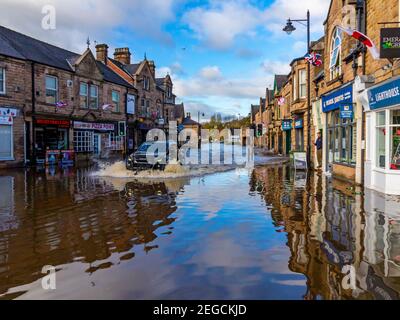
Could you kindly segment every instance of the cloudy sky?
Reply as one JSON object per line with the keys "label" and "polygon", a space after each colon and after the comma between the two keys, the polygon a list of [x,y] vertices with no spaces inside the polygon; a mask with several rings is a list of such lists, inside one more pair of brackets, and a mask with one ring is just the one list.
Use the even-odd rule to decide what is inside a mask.
{"label": "cloudy sky", "polygon": [[[314,40],[323,34],[322,24],[327,14],[330,0],[187,0],[67,0],[1,0],[0,24],[4,26],[76,52],[83,52],[86,47],[86,38],[91,37],[93,50],[95,42],[109,44],[111,53],[117,47],[130,47],[134,61],[142,60],[146,52],[148,59],[155,60],[160,77],[168,72],[172,75],[176,93],[185,104],[187,109],[193,113],[204,112],[207,118],[215,112],[233,115],[245,115],[249,113],[251,103],[257,103],[260,96],[264,96],[266,87],[272,87],[274,73],[287,73],[289,69],[288,65],[292,59],[304,55],[306,50],[305,35],[305,28],[299,24],[297,32],[289,36],[281,31],[287,18],[304,18],[309,7],[312,18],[312,32]],[[43,7],[50,4],[56,8],[56,30],[42,30]]]}

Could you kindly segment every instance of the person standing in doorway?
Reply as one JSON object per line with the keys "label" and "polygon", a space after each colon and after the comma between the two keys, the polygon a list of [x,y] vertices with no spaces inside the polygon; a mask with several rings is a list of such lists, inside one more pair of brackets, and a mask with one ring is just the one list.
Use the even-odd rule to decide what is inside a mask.
{"label": "person standing in doorway", "polygon": [[315,143],[317,153],[318,169],[322,168],[322,152],[323,146],[322,133],[320,130],[317,135],[317,139]]}

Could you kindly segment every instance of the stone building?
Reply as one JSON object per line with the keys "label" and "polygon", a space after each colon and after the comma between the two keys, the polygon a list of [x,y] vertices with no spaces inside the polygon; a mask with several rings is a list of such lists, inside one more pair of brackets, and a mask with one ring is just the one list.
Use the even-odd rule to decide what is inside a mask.
{"label": "stone building", "polygon": [[1,141],[4,141],[0,153],[0,166],[19,166],[26,163],[49,164],[61,162],[67,164],[74,160],[89,160],[95,157],[108,157],[114,154],[122,156],[125,151],[126,98],[128,94],[136,95],[136,89],[104,64],[97,61],[89,48],[82,54],[71,52],[24,35],[0,26],[0,65],[5,91],[0,97],[1,112],[6,115],[9,109],[13,114],[6,125],[4,120],[1,126]]}

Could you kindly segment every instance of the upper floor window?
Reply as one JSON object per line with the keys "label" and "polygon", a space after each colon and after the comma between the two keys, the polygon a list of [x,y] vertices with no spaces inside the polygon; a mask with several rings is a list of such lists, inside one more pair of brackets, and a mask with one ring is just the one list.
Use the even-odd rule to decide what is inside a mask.
{"label": "upper floor window", "polygon": [[148,90],[150,90],[150,78],[146,76],[144,76],[143,79],[143,89]]}
{"label": "upper floor window", "polygon": [[117,91],[113,90],[112,93],[112,101],[114,108],[115,113],[120,111],[120,93]]}
{"label": "upper floor window", "polygon": [[0,68],[0,94],[4,94],[6,93],[5,78],[5,70],[4,68]]}
{"label": "upper floor window", "polygon": [[307,94],[306,91],[307,87],[306,80],[306,71],[307,70],[303,69],[299,71],[299,88],[300,98],[306,98]]}
{"label": "upper floor window", "polygon": [[80,107],[83,108],[88,108],[88,84],[84,83],[80,83]]}
{"label": "upper floor window", "polygon": [[330,55],[330,79],[332,80],[340,76],[342,69],[341,71],[342,63],[342,53],[341,49],[342,41],[342,35],[341,31],[337,28],[336,28],[333,33],[330,48],[331,48]]}
{"label": "upper floor window", "polygon": [[91,85],[90,88],[90,108],[95,109],[99,108],[98,107],[98,87],[95,85]]}
{"label": "upper floor window", "polygon": [[293,91],[293,99],[294,101],[298,99],[298,94],[297,87],[298,85],[296,73],[294,73],[293,76],[293,85],[292,83]]}
{"label": "upper floor window", "polygon": [[58,78],[53,76],[46,76],[45,82],[46,88],[46,103],[55,105],[58,101]]}
{"label": "upper floor window", "polygon": [[169,85],[167,88],[167,97],[170,98],[172,97],[172,89]]}

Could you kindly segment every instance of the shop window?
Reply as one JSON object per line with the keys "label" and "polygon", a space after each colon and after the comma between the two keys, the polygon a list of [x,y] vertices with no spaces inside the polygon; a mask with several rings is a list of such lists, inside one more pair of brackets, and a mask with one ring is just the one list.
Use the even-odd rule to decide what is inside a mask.
{"label": "shop window", "polygon": [[337,28],[336,28],[333,33],[331,41],[330,52],[330,78],[331,80],[335,79],[341,75],[342,59],[341,54],[342,36],[341,31]]}
{"label": "shop window", "polygon": [[376,161],[377,167],[381,168],[385,168],[386,166],[386,112],[385,111],[377,113],[376,139],[376,144],[377,152],[376,157],[377,155]]}
{"label": "shop window", "polygon": [[93,132],[91,131],[80,131],[76,130],[75,132],[74,130],[74,148],[75,152],[92,152],[93,150]]}
{"label": "shop window", "polygon": [[9,125],[0,125],[0,160],[11,160],[13,157],[13,127]]}
{"label": "shop window", "polygon": [[5,94],[6,92],[6,83],[5,74],[5,70],[4,68],[0,68],[0,94]]}
{"label": "shop window", "polygon": [[116,136],[115,133],[110,133],[109,136],[109,143],[108,148],[113,151],[120,151],[124,149],[124,137],[120,136]]}
{"label": "shop window", "polygon": [[394,110],[390,111],[391,126],[390,135],[391,133],[390,140],[391,150],[390,155],[391,153],[391,158],[390,169],[395,170],[400,170],[400,110]]}
{"label": "shop window", "polygon": [[51,76],[46,76],[45,82],[46,84],[46,103],[55,105],[58,101],[58,81],[57,77]]}
{"label": "shop window", "polygon": [[307,94],[306,89],[307,91],[306,78],[306,71],[307,70],[303,69],[299,71],[299,86],[300,98],[306,98]]}
{"label": "shop window", "polygon": [[80,107],[85,109],[88,108],[88,84],[84,83],[80,83]]}
{"label": "shop window", "polygon": [[329,158],[329,162],[344,163],[344,164],[355,165],[356,161],[356,152],[357,134],[356,125],[353,119],[341,119],[339,113],[339,109],[330,113],[328,117],[329,123],[328,131],[329,137],[329,148],[328,152]]}
{"label": "shop window", "polygon": [[94,85],[91,85],[90,88],[90,108],[93,109],[98,109],[98,87]]}
{"label": "shop window", "polygon": [[114,91],[113,89],[112,94],[112,102],[114,107],[114,111],[116,112],[120,112],[120,93],[118,91]]}

